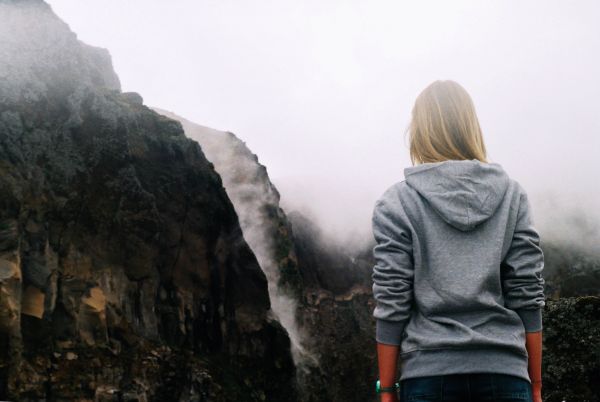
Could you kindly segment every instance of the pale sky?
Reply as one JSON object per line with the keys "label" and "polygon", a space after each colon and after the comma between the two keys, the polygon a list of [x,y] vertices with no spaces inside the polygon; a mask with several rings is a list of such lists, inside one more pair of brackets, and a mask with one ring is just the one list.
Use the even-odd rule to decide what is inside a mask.
{"label": "pale sky", "polygon": [[199,124],[236,133],[256,153],[281,193],[284,208],[307,208],[327,232],[342,240],[354,232],[368,235],[373,204],[386,188],[403,178],[403,169],[411,165],[404,133],[415,97],[435,79],[455,79],[473,96],[490,158],[523,184],[532,199],[535,218],[544,234],[578,236],[563,226],[565,208],[583,208],[592,224],[600,223],[600,161],[600,2],[594,1],[374,1],[343,0],[339,1],[125,0],[49,0],[55,12],[88,44],[108,48],[124,91],[139,91],[146,104],[169,110]]}

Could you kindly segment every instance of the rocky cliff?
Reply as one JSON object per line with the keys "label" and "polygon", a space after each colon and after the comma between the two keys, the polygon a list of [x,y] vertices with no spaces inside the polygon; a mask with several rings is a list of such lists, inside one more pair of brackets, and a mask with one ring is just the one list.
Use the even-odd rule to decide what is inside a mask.
{"label": "rocky cliff", "polygon": [[285,212],[279,206],[280,194],[270,180],[266,168],[244,142],[232,133],[216,130],[197,124],[166,110],[154,108],[157,112],[181,122],[187,136],[198,141],[219,174],[240,218],[244,235],[255,254],[269,281],[269,290],[274,312],[290,334],[297,368],[297,381],[301,401],[365,401],[373,398],[373,379],[376,375],[374,324],[371,312],[374,307],[371,293],[372,244],[359,251],[340,246],[334,239],[328,239],[321,231],[318,225],[297,211]]}
{"label": "rocky cliff", "polygon": [[82,44],[46,3],[36,0],[1,0],[0,13],[0,399],[26,400],[179,400],[216,401],[295,400],[294,368],[288,335],[271,312],[266,278],[243,236],[236,213],[219,176],[197,143],[185,137],[181,124],[146,108],[139,94],[122,94],[107,51]]}
{"label": "rocky cliff", "polygon": [[374,338],[375,324],[372,313],[375,306],[372,295],[371,272],[374,261],[371,251],[371,244],[367,244],[361,249],[350,249],[325,236],[317,224],[295,210],[287,214],[292,227],[296,254],[305,286],[299,320],[301,327],[309,334],[307,348],[319,354],[319,373],[310,377],[306,387],[312,391],[310,401],[377,401],[373,391],[374,382],[377,377],[376,346]]}
{"label": "rocky cliff", "polygon": [[305,347],[311,342],[309,333],[298,324],[306,284],[304,280],[305,267],[299,267],[295,247],[295,238],[290,224],[284,212],[279,206],[280,194],[269,178],[266,167],[260,163],[257,156],[246,146],[245,142],[232,133],[213,129],[192,122],[174,113],[155,107],[154,110],[168,117],[180,121],[187,136],[199,142],[207,157],[214,165],[237,212],[244,236],[257,257],[259,263],[267,278],[271,305],[274,314],[285,328],[291,339],[294,361],[298,369],[296,378],[301,400],[309,400],[311,391],[307,384],[313,377],[320,378],[318,353],[315,349]]}

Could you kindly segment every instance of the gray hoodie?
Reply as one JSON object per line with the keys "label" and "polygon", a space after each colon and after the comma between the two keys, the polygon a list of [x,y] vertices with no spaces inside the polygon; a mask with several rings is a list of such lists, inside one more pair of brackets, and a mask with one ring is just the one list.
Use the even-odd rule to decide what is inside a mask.
{"label": "gray hoodie", "polygon": [[451,160],[408,167],[404,171],[405,179],[390,186],[375,203],[372,219],[373,231],[376,242],[373,252],[375,259],[372,275],[373,293],[376,303],[373,315],[376,319],[376,342],[401,346],[401,379],[424,376],[478,372],[504,373],[521,377],[529,381],[524,333],[542,330],[541,308],[545,305],[544,282],[541,274],[544,264],[539,235],[534,227],[527,194],[519,183],[508,176],[499,164],[474,160]]}

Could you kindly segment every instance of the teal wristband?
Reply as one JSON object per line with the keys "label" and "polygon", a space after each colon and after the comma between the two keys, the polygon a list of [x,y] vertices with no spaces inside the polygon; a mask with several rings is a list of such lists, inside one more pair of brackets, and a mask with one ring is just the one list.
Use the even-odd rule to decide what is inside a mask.
{"label": "teal wristband", "polygon": [[397,391],[400,387],[400,384],[397,382],[395,382],[393,386],[387,387],[381,387],[380,381],[379,378],[376,382],[376,394],[378,394],[386,392],[393,392]]}

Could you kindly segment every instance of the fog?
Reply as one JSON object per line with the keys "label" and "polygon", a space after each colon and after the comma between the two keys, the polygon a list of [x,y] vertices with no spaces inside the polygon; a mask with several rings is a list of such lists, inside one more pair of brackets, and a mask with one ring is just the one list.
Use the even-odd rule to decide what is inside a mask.
{"label": "fog", "polygon": [[[164,108],[202,125],[236,133],[257,155],[281,193],[284,210],[299,209],[320,222],[324,231],[343,241],[370,236],[370,220],[373,204],[386,188],[403,178],[403,168],[411,166],[404,134],[415,98],[422,89],[435,79],[454,79],[463,85],[474,99],[491,161],[500,163],[512,177],[520,181],[530,194],[535,222],[546,239],[568,240],[588,248],[599,248],[600,190],[598,185],[600,140],[600,24],[600,2],[500,1],[405,2],[389,1],[219,1],[49,0],[52,8],[85,43],[108,48],[124,91],[139,91],[147,105]],[[573,225],[574,216],[586,225]]]}

